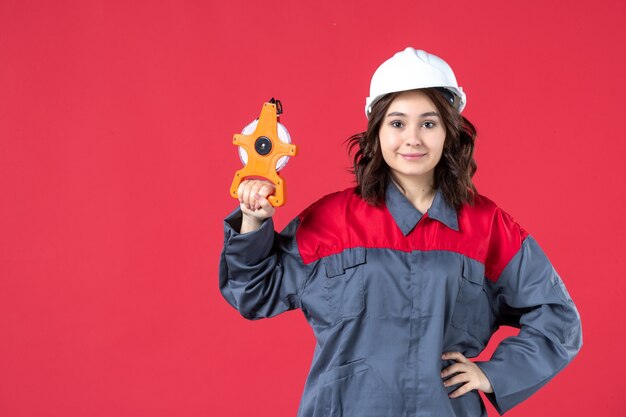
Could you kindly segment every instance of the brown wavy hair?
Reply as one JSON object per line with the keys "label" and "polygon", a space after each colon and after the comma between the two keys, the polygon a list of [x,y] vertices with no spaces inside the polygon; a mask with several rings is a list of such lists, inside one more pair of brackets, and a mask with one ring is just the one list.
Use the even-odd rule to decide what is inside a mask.
{"label": "brown wavy hair", "polygon": [[[434,177],[434,187],[441,190],[446,201],[458,210],[464,203],[472,204],[474,196],[477,192],[472,180],[478,166],[473,158],[476,130],[472,123],[458,112],[437,89],[432,88],[421,89],[435,105],[445,125],[446,135],[441,159],[435,168]],[[350,155],[355,149],[352,172],[356,178],[356,193],[372,205],[380,205],[384,200],[387,186],[390,179],[389,168],[383,158],[378,136],[382,122],[391,103],[401,92],[386,94],[374,104],[368,122],[367,131],[353,135],[347,141]]]}

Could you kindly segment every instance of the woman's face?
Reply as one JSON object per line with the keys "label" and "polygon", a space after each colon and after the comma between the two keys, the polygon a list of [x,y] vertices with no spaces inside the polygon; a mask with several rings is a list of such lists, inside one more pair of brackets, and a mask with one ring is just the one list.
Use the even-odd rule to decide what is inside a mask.
{"label": "woman's face", "polygon": [[393,177],[403,185],[416,181],[422,183],[426,181],[431,184],[434,177],[434,170],[442,155],[446,132],[445,126],[434,103],[422,92],[418,90],[412,90],[399,94],[391,103],[382,121],[379,133],[380,144],[382,155],[390,170]]}

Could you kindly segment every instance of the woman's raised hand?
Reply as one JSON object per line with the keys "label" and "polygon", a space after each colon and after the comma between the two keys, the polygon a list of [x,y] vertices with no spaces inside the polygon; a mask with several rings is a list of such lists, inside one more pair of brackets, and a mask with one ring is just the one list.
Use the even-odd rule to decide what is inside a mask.
{"label": "woman's raised hand", "polygon": [[275,187],[271,182],[264,180],[243,180],[238,188],[238,198],[240,203],[240,207],[243,214],[241,230],[240,233],[246,233],[258,229],[264,219],[271,217],[275,214],[275,209],[266,198],[275,191]]}

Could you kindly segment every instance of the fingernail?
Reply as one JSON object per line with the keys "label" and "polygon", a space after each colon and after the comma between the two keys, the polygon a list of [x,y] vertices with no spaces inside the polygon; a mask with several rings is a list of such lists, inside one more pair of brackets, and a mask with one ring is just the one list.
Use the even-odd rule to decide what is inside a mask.
{"label": "fingernail", "polygon": [[256,193],[255,193],[254,197],[257,201],[258,200],[261,198],[260,194]]}

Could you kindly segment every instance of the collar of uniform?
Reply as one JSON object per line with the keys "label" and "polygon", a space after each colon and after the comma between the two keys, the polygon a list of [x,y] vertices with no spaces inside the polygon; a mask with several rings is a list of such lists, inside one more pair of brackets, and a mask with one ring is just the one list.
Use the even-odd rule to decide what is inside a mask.
{"label": "collar of uniform", "polygon": [[[423,214],[418,210],[411,203],[392,181],[389,181],[386,192],[385,203],[396,223],[406,237],[411,232],[422,218]],[[437,188],[433,202],[430,208],[427,212],[429,218],[439,221],[455,231],[459,231],[458,224],[457,211],[446,202],[441,191]]]}

